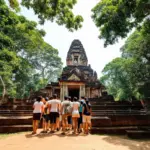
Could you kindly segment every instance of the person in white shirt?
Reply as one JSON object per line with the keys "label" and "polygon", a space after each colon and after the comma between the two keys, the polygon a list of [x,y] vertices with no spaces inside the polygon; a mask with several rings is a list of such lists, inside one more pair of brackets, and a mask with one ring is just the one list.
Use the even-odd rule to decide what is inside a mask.
{"label": "person in white shirt", "polygon": [[78,101],[77,97],[75,97],[73,98],[72,107],[72,116],[73,126],[74,132],[72,133],[76,134],[78,129],[78,118],[80,117],[79,112],[80,103]]}
{"label": "person in white shirt", "polygon": [[60,104],[58,112],[59,114],[56,119],[56,125],[55,130],[59,131],[60,129],[60,125],[61,127],[60,123],[61,117],[60,113],[61,107],[61,101],[59,97],[57,97],[57,100],[60,101]]}
{"label": "person in white shirt", "polygon": [[51,126],[51,132],[53,133],[56,128],[56,119],[59,117],[60,107],[61,102],[58,100],[57,101],[57,96],[55,93],[53,96],[53,100],[48,101],[48,106],[50,114],[49,115]]}
{"label": "person in white shirt", "polygon": [[34,101],[33,108],[33,130],[32,134],[36,134],[36,132],[38,128],[38,124],[40,119],[41,119],[44,108],[43,106],[43,102],[41,102],[42,98],[43,97],[37,97],[37,99],[35,103]]}

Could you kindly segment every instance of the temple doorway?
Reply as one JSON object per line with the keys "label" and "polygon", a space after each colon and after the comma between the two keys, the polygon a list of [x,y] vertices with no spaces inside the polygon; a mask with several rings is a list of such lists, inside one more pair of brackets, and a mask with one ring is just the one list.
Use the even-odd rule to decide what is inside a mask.
{"label": "temple doorway", "polygon": [[72,100],[74,96],[75,97],[79,98],[79,89],[69,89],[68,91],[70,97],[71,95]]}

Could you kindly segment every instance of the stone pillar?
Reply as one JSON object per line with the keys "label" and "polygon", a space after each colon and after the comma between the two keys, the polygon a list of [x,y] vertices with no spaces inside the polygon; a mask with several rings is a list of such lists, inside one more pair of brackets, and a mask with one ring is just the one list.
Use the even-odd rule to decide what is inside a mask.
{"label": "stone pillar", "polygon": [[64,85],[64,96],[68,96],[68,86],[66,85]]}
{"label": "stone pillar", "polygon": [[68,86],[66,85],[61,85],[60,88],[60,98],[63,102],[64,99],[64,96],[68,96]]}
{"label": "stone pillar", "polygon": [[63,96],[64,98],[63,93],[63,87],[64,86],[60,85],[60,100],[63,100]]}
{"label": "stone pillar", "polygon": [[88,98],[90,98],[90,87],[87,87],[85,91],[85,96]]}
{"label": "stone pillar", "polygon": [[85,96],[85,85],[80,85],[80,91],[79,98],[81,98],[81,96]]}

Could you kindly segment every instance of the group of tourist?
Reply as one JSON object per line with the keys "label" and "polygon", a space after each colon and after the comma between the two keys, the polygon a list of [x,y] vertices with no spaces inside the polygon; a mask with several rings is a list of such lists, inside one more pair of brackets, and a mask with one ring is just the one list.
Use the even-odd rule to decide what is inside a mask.
{"label": "group of tourist", "polygon": [[85,134],[88,134],[91,127],[91,107],[90,103],[87,98],[83,97],[82,96],[80,100],[76,97],[75,96],[72,100],[71,97],[67,96],[64,97],[64,101],[62,101],[58,99],[56,94],[54,94],[53,97],[48,98],[48,97],[45,98],[41,97],[37,97],[37,98],[33,105],[33,130],[32,134],[36,134],[38,127],[39,122],[42,118],[43,124],[43,129],[42,133],[47,133],[49,130],[52,134],[53,133],[56,131],[62,130],[62,134],[66,135],[66,132],[70,131],[74,131],[71,133],[76,134],[78,134],[82,132]]}

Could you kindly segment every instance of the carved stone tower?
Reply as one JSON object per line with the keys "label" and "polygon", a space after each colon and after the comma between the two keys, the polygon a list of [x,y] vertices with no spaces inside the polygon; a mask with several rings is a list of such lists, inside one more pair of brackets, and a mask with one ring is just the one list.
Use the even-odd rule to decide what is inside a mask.
{"label": "carved stone tower", "polygon": [[64,100],[64,96],[70,95],[72,98],[75,97],[81,98],[81,96],[85,96],[89,98],[100,97],[103,89],[103,85],[101,84],[97,78],[97,73],[91,67],[91,65],[88,65],[88,61],[85,50],[84,49],[82,43],[78,40],[77,39],[72,42],[68,52],[67,54],[66,63],[67,64],[66,67],[64,67],[59,79],[58,78],[58,82],[53,82],[46,87],[46,93],[50,94],[48,95],[50,96],[55,93],[59,96],[61,100]]}
{"label": "carved stone tower", "polygon": [[87,66],[88,62],[88,60],[84,49],[82,43],[78,40],[74,40],[72,43],[68,52],[66,62],[67,66]]}

